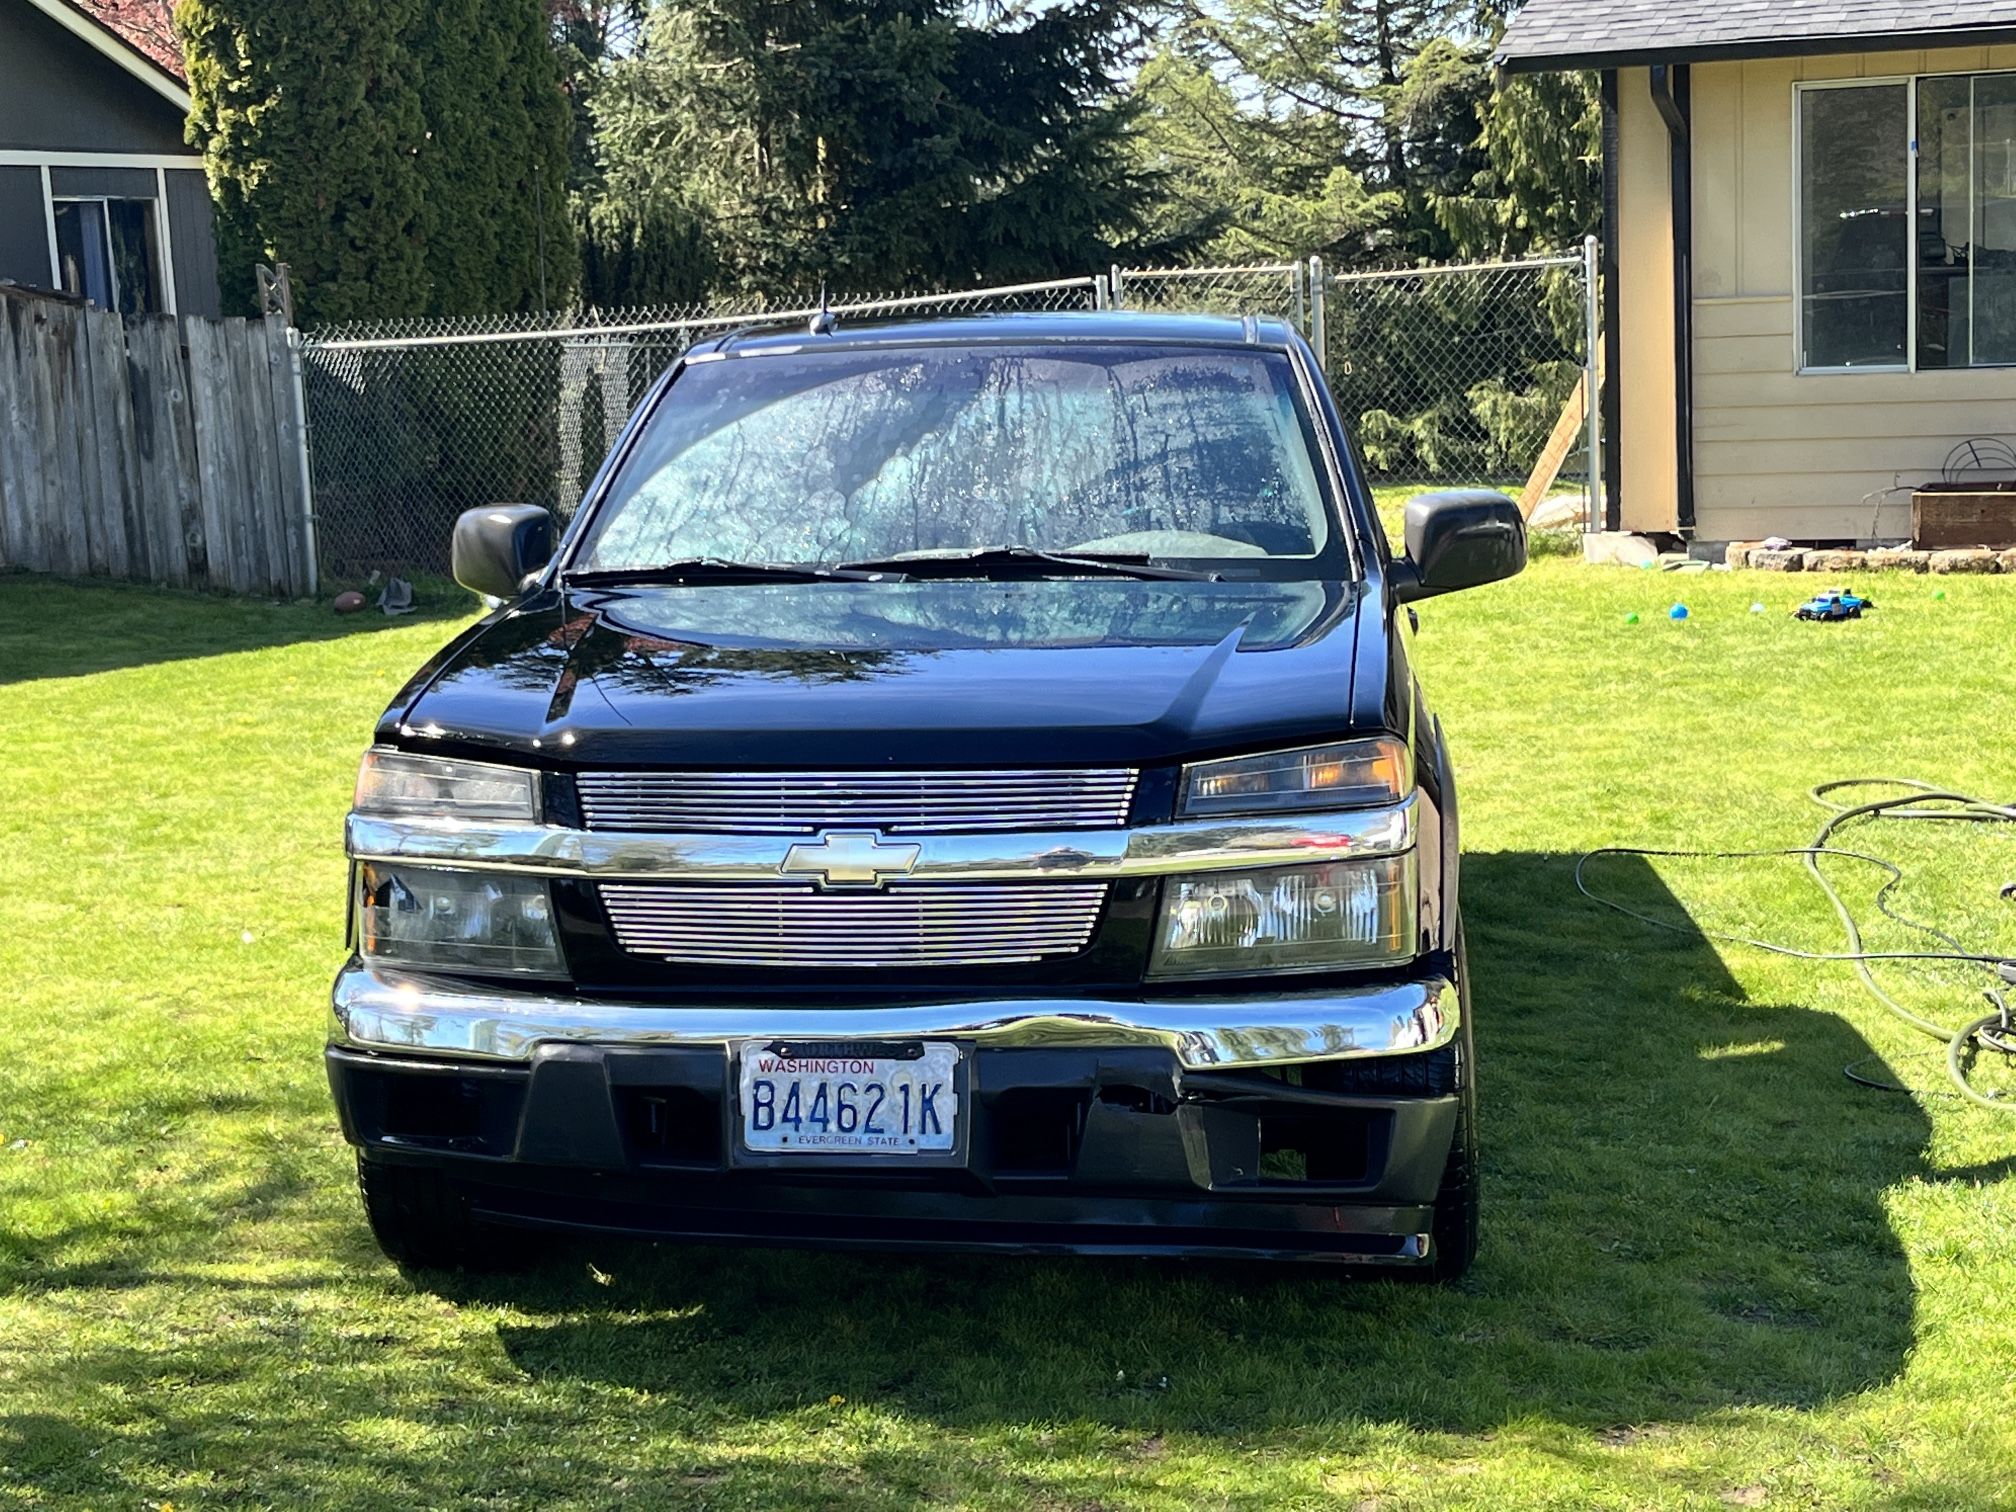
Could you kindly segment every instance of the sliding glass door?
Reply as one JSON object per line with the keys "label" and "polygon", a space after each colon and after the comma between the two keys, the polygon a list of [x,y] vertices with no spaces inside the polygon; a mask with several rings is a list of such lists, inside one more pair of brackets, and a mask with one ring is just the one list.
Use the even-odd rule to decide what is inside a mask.
{"label": "sliding glass door", "polygon": [[2016,363],[2016,74],[1925,77],[1917,85],[1917,367],[1939,368]]}

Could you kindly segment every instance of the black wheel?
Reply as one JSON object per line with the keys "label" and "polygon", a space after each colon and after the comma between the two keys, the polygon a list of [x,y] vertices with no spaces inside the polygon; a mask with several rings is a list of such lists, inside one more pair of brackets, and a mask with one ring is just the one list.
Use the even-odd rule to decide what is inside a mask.
{"label": "black wheel", "polygon": [[1434,1207],[1429,1268],[1416,1274],[1437,1282],[1453,1281],[1468,1271],[1477,1253],[1480,1215],[1479,1170],[1476,1107],[1476,1066],[1470,984],[1465,939],[1459,918],[1457,935],[1456,962],[1461,1020],[1457,1045],[1457,1073],[1458,1117],[1448,1161]]}
{"label": "black wheel", "polygon": [[497,1270],[523,1260],[524,1245],[499,1242],[496,1233],[475,1220],[467,1200],[439,1172],[419,1167],[371,1161],[360,1153],[357,1160],[359,1193],[373,1235],[385,1255],[399,1264],[432,1269]]}

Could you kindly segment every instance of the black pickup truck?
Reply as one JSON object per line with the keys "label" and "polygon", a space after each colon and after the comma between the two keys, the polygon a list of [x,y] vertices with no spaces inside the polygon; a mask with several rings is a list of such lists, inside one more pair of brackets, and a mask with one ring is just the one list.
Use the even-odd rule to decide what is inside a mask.
{"label": "black pickup truck", "polygon": [[1308,346],[1273,320],[1093,313],[734,333],[689,351],[644,401],[565,529],[533,505],[474,509],[455,526],[456,576],[500,604],[421,668],[380,720],[348,820],[350,955],[335,984],[327,1067],[373,1231],[388,1255],[413,1265],[497,1265],[531,1252],[528,1229],[587,1229],[683,1240],[1313,1259],[1452,1277],[1470,1264],[1477,1236],[1475,1079],[1451,763],[1409,661],[1413,599],[1510,576],[1525,562],[1523,521],[1502,495],[1460,491],[1412,500],[1396,558]]}

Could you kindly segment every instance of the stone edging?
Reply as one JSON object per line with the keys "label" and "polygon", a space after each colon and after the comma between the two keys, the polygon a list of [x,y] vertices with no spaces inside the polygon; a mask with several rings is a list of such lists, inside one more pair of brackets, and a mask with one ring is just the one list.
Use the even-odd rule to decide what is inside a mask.
{"label": "stone edging", "polygon": [[1944,574],[2016,574],[2016,548],[2005,549],[1973,548],[1927,551],[1907,548],[1852,549],[1808,548],[1769,549],[1757,542],[1731,542],[1726,550],[1726,565],[1766,571],[1840,573],[1880,570]]}

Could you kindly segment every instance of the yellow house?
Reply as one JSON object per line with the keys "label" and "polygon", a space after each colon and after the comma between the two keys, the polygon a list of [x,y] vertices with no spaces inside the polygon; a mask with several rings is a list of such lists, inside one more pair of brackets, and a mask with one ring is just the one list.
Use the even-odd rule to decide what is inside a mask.
{"label": "yellow house", "polygon": [[1670,532],[1702,542],[1782,536],[1800,543],[1863,543],[1909,536],[1911,486],[1946,475],[2016,477],[2016,95],[2016,2],[1984,0],[1530,0],[1508,26],[1497,61],[1504,71],[1599,70],[1604,104],[1605,312],[1610,358],[1602,397],[1607,504],[1611,528]]}

